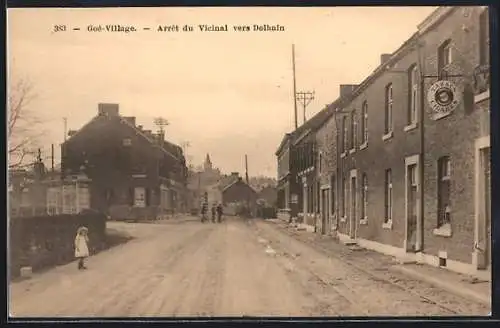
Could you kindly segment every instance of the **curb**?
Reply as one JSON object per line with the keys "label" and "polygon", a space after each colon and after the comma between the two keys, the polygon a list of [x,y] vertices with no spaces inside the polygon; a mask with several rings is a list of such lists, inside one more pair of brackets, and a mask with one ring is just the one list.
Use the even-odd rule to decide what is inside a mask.
{"label": "curb", "polygon": [[485,305],[491,306],[491,297],[478,292],[473,291],[469,289],[461,287],[458,287],[452,283],[448,283],[424,274],[402,266],[394,266],[390,269],[398,272],[412,277],[412,278],[427,282],[435,286],[443,289],[447,291],[468,299],[472,299]]}

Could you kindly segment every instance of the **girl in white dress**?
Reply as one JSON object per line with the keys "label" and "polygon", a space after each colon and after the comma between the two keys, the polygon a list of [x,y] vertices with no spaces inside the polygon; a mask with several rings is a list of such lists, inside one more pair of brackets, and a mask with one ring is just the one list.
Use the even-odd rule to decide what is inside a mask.
{"label": "girl in white dress", "polygon": [[79,260],[78,263],[78,268],[79,270],[86,269],[84,262],[85,258],[89,256],[88,241],[89,243],[88,234],[88,229],[85,227],[82,227],[78,228],[77,233],[75,239],[75,257]]}

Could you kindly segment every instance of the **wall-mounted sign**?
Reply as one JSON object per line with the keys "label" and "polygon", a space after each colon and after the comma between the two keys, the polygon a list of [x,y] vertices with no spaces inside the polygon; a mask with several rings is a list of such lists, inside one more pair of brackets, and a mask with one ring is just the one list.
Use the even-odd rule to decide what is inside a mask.
{"label": "wall-mounted sign", "polygon": [[298,203],[298,195],[296,194],[292,194],[291,197],[291,203],[296,204]]}
{"label": "wall-mounted sign", "polygon": [[436,116],[447,114],[454,110],[460,102],[460,93],[454,83],[450,81],[445,80],[441,80],[434,83],[429,89],[427,95],[428,102],[434,115],[438,115]]}

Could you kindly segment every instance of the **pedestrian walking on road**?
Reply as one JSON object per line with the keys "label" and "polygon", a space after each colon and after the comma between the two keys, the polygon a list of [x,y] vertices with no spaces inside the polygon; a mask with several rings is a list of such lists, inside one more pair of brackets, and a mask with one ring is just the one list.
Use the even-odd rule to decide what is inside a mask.
{"label": "pedestrian walking on road", "polygon": [[208,209],[208,205],[207,203],[203,203],[202,205],[201,212],[201,220],[203,224],[205,222]]}
{"label": "pedestrian walking on road", "polygon": [[215,223],[216,221],[216,205],[217,204],[213,203],[211,209],[212,218],[212,222]]}
{"label": "pedestrian walking on road", "polygon": [[219,203],[216,208],[217,215],[217,219],[218,223],[221,223],[223,212],[223,208],[221,203]]}
{"label": "pedestrian walking on road", "polygon": [[87,269],[84,262],[85,258],[89,257],[89,253],[88,242],[89,242],[88,235],[88,228],[82,226],[77,229],[77,233],[76,235],[74,245],[75,243],[75,256],[78,260],[78,270]]}

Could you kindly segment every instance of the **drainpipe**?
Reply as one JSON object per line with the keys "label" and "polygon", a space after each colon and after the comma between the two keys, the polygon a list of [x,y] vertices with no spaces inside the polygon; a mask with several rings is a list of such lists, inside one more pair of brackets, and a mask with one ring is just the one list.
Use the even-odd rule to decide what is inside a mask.
{"label": "drainpipe", "polygon": [[420,214],[418,218],[416,229],[417,238],[415,245],[415,252],[421,252],[423,249],[423,225],[425,205],[424,207],[425,199],[424,187],[425,159],[425,80],[424,67],[421,49],[421,42],[420,37],[417,37],[417,46],[418,66],[420,82],[419,107],[419,115],[420,147],[419,171],[420,181],[419,198],[420,196],[419,208]]}

